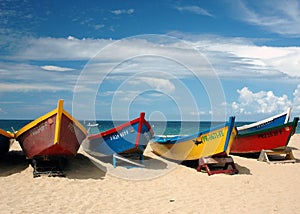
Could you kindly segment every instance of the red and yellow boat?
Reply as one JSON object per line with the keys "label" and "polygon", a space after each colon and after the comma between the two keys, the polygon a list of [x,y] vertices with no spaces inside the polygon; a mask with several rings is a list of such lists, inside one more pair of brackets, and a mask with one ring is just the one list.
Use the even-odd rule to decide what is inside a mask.
{"label": "red and yellow boat", "polygon": [[87,136],[87,130],[74,118],[67,112],[63,108],[64,100],[58,100],[58,107],[21,128],[20,130],[15,133],[15,138],[20,144],[27,158],[31,159],[36,157],[61,156],[75,156],[82,142]]}
{"label": "red and yellow boat", "polygon": [[11,144],[11,139],[15,138],[13,134],[2,129],[0,129],[0,155],[2,155],[8,152]]}
{"label": "red and yellow boat", "polygon": [[251,153],[258,153],[262,150],[284,149],[287,146],[292,135],[295,133],[299,118],[295,117],[293,121],[277,126],[248,133],[242,134],[238,133],[237,137],[233,144],[231,148],[230,153],[234,154]]}

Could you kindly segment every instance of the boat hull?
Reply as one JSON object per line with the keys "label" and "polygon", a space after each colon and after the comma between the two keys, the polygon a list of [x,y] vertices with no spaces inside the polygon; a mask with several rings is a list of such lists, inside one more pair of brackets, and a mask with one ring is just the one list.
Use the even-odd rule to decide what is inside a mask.
{"label": "boat hull", "polygon": [[230,121],[221,127],[217,127],[207,131],[186,137],[182,137],[178,136],[170,138],[161,138],[154,141],[150,144],[154,153],[160,156],[173,160],[183,161],[184,160],[196,160],[203,157],[208,157],[208,156],[229,154],[230,149],[233,142],[236,136],[237,131],[234,127],[234,118],[231,118]]}
{"label": "boat hull", "polygon": [[88,136],[87,140],[83,146],[84,150],[89,153],[96,156],[110,156],[114,154],[124,154],[143,153],[148,143],[153,136],[153,132],[151,127],[148,122],[144,118],[143,112],[140,117],[136,119],[117,127],[101,133]]}
{"label": "boat hull", "polygon": [[76,155],[81,143],[87,135],[87,131],[81,126],[79,122],[70,116],[65,110],[61,110],[61,112],[54,110],[46,115],[32,122],[21,129],[21,133],[17,132],[16,137],[17,140],[20,144],[27,158],[32,158],[40,156],[63,156]]}
{"label": "boat hull", "polygon": [[11,144],[11,139],[13,139],[13,134],[7,132],[1,129],[0,130],[0,155],[2,155],[8,152]]}
{"label": "boat hull", "polygon": [[293,122],[291,122],[278,126],[246,134],[242,134],[238,133],[237,137],[232,146],[230,153],[234,154],[245,153],[257,153],[262,151],[260,150],[271,150],[276,149],[283,148],[287,146],[291,137],[295,132],[298,122],[299,118],[295,118]]}

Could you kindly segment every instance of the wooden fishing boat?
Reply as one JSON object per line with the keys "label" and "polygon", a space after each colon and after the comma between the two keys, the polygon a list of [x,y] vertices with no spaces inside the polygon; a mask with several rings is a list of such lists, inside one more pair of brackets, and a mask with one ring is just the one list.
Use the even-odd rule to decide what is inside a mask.
{"label": "wooden fishing boat", "polygon": [[257,122],[241,126],[237,127],[237,129],[240,134],[244,134],[257,131],[260,130],[277,126],[284,124],[288,122],[290,117],[291,108],[288,108],[287,111],[286,111],[282,113],[271,117]]}
{"label": "wooden fishing boat", "polygon": [[104,132],[96,134],[92,134],[87,137],[87,141],[83,145],[83,149],[88,153],[97,156],[109,156],[117,154],[123,155],[128,154],[142,154],[153,135],[154,134],[152,128],[149,123],[145,119],[145,112],[140,113],[140,117],[128,122],[113,128]]}
{"label": "wooden fishing boat", "polygon": [[181,161],[186,160],[195,160],[199,159],[203,157],[222,155],[228,155],[232,144],[236,136],[237,131],[234,125],[235,117],[230,117],[229,121],[222,125],[217,126],[210,129],[193,135],[187,136],[161,137],[154,139],[152,143],[150,144],[154,153],[158,155],[169,159]]}
{"label": "wooden fishing boat", "polygon": [[13,134],[2,129],[0,129],[0,155],[2,155],[8,152],[11,144],[11,139],[15,138]]}
{"label": "wooden fishing boat", "polygon": [[27,158],[31,159],[36,157],[63,156],[76,155],[77,152],[82,142],[87,136],[87,132],[85,128],[74,118],[67,112],[63,108],[64,100],[59,100],[57,108],[26,125],[19,130],[15,133],[15,137],[20,144]]}
{"label": "wooden fishing boat", "polygon": [[233,144],[231,148],[230,153],[234,154],[243,153],[257,153],[262,151],[260,150],[270,150],[283,148],[287,146],[292,135],[295,133],[299,118],[295,116],[293,122],[289,122],[281,125],[265,129],[259,130],[254,132],[242,134],[238,133],[237,137]]}

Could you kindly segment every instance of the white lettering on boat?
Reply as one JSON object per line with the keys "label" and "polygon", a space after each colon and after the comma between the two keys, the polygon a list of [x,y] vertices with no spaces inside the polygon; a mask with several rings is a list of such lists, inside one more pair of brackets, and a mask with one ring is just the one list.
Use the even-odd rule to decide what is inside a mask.
{"label": "white lettering on boat", "polygon": [[68,129],[69,129],[71,133],[75,133],[75,128],[73,123],[69,123],[68,125]]}
{"label": "white lettering on boat", "polygon": [[40,124],[40,125],[31,130],[30,131],[30,136],[34,136],[39,134],[44,131],[47,127],[48,125],[47,121]]}
{"label": "white lettering on boat", "polygon": [[127,129],[125,130],[121,130],[123,131],[117,132],[117,133],[110,136],[110,140],[119,140],[117,139],[122,138],[129,134],[129,130]]}
{"label": "white lettering on boat", "polygon": [[263,127],[264,126],[271,124],[273,121],[270,121],[263,123],[257,126],[258,129]]}
{"label": "white lettering on boat", "polygon": [[150,132],[144,132],[143,134],[147,140],[148,141],[149,141],[151,137],[150,136]]}

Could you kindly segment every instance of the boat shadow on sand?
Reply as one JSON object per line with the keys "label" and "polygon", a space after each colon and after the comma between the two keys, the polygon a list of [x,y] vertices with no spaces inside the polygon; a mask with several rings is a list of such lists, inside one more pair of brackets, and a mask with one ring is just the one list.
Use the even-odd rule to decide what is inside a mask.
{"label": "boat shadow on sand", "polygon": [[114,160],[113,156],[98,156],[86,153],[85,154],[95,166],[104,171],[106,171],[106,167],[113,168],[114,162],[115,160],[115,167],[131,168],[140,167],[151,170],[162,170],[167,168],[168,167],[168,163],[164,161],[157,159],[157,158],[145,155],[144,154],[143,159],[142,161],[141,156],[137,155],[130,155],[118,156],[122,158],[115,158]]}
{"label": "boat shadow on sand", "polygon": [[99,169],[99,167],[95,166],[89,158],[82,154],[78,154],[74,157],[68,157],[66,158],[66,162],[64,166],[65,177],[71,179],[104,179],[106,174],[106,170],[103,170],[103,168]]}
{"label": "boat shadow on sand", "polygon": [[[64,177],[71,179],[104,179],[106,172],[101,170],[97,167],[85,156],[81,154],[78,154],[74,157],[68,157],[62,158],[62,170],[64,174]],[[33,167],[32,161],[31,159],[27,159],[22,151],[17,151],[13,150],[4,155],[0,156],[0,177],[4,177],[19,173],[29,167]]]}
{"label": "boat shadow on sand", "polygon": [[18,173],[19,173],[24,170],[29,166],[29,162],[22,151],[16,151],[12,150],[14,151],[10,151],[4,155],[0,156],[0,177],[3,177]]}
{"label": "boat shadow on sand", "polygon": [[[234,156],[237,156],[243,158],[255,160],[259,161],[260,154],[262,153],[258,152],[256,153],[246,153],[234,154]],[[270,162],[275,161],[273,162],[278,161],[276,162],[280,163],[280,161],[285,161],[286,159],[286,154],[281,154],[283,155],[277,154],[275,155],[268,155],[268,158]],[[300,159],[299,159],[294,156],[293,160],[295,160],[295,163],[300,163]],[[293,147],[286,147],[289,149],[294,150],[298,150],[297,148]]]}
{"label": "boat shadow on sand", "polygon": [[[244,166],[242,166],[235,162],[235,165],[239,172],[238,173],[238,174],[251,175],[252,175],[252,174],[249,168],[248,168]],[[192,168],[196,170],[199,164],[199,161],[197,160],[190,160],[188,161],[183,161],[181,164],[187,167]],[[223,169],[223,166],[217,165],[218,164],[210,166],[211,170],[218,170]]]}

